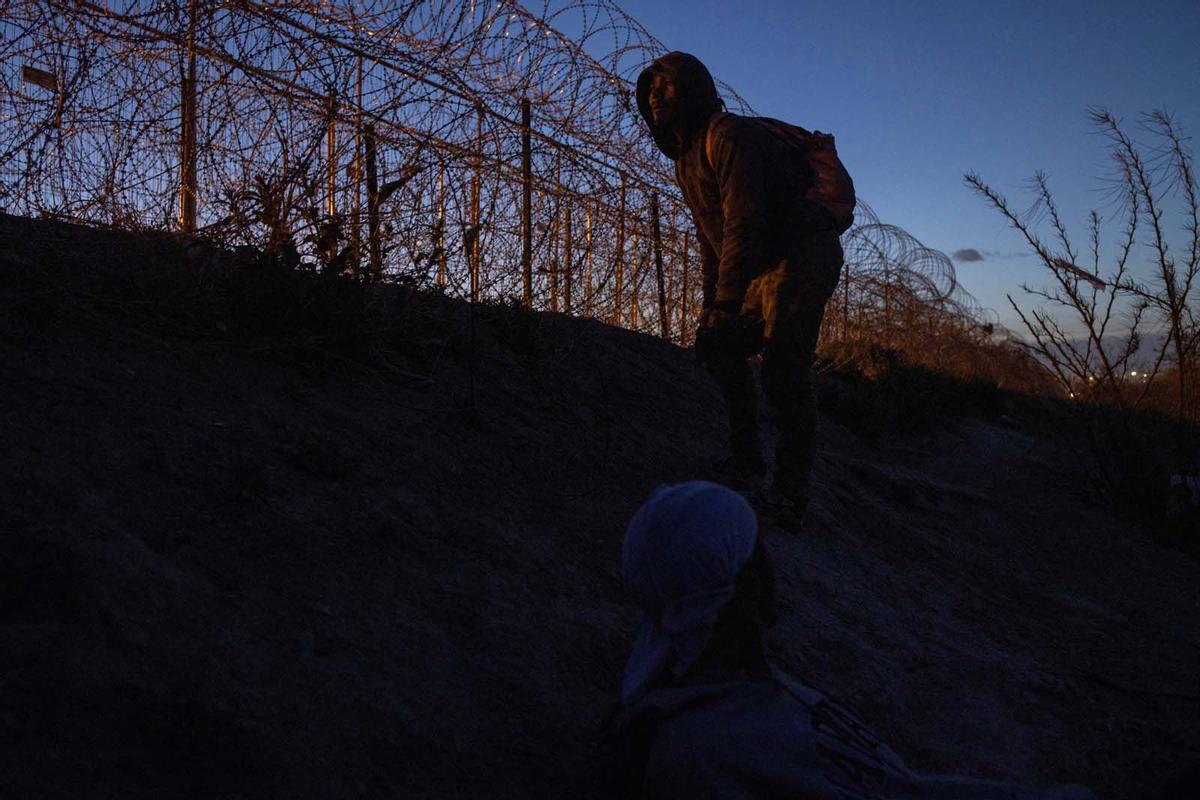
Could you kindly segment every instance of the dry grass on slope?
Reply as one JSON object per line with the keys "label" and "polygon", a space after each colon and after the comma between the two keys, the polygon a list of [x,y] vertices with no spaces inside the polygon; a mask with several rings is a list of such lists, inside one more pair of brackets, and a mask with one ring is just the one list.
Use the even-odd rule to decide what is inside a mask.
{"label": "dry grass on slope", "polygon": [[[686,350],[591,321],[464,304],[395,286],[371,287],[187,254],[175,241],[0,217],[0,746],[0,777],[16,796],[608,797],[611,752],[601,735],[636,619],[617,578],[624,523],[654,485],[700,476],[724,436],[717,392]],[[1160,545],[1149,526],[1110,513],[1052,433],[1058,419],[1020,401],[965,394],[920,417],[912,407],[886,426],[873,419],[915,391],[826,374],[815,504],[804,536],[765,531],[781,572],[783,615],[772,649],[803,680],[857,707],[915,766],[1021,779],[1087,781],[1108,797],[1143,797],[1198,749],[1194,676],[1200,670],[1195,563]]]}

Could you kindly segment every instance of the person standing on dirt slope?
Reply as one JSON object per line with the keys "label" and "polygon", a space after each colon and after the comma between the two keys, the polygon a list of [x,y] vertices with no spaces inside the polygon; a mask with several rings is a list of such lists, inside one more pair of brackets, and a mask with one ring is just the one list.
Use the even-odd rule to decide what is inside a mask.
{"label": "person standing on dirt slope", "polygon": [[695,56],[673,51],[655,60],[640,74],[636,87],[637,106],[660,150],[675,162],[676,179],[695,223],[703,277],[703,306],[696,338],[696,352],[723,391],[730,427],[730,456],[719,465],[723,481],[738,488],[750,488],[765,473],[757,421],[757,394],[748,358],[762,351],[762,388],[781,418],[772,495],[802,513],[808,502],[808,483],[813,461],[816,408],[810,373],[825,306],[838,281],[844,258],[838,235],[853,221],[853,184],[837,159],[832,137],[812,133],[776,120],[725,113],[710,72]]}
{"label": "person standing on dirt slope", "polygon": [[764,653],[763,636],[775,619],[775,592],[772,568],[757,530],[755,513],[739,494],[714,483],[698,481],[658,488],[630,521],[624,538],[622,560],[623,582],[644,615],[623,679],[621,719],[617,726],[625,743],[624,783],[627,797],[744,800],[751,798],[805,798],[809,800],[920,800],[1096,800],[1090,790],[1080,786],[1029,787],[1004,782],[914,773],[851,712],[775,669]]}

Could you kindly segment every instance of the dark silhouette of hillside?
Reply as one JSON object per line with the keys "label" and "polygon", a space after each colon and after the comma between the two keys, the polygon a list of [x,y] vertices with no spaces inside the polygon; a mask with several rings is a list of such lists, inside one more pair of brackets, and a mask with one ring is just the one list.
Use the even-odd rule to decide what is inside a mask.
{"label": "dark silhouette of hillside", "polygon": [[[589,320],[463,303],[397,284],[372,286],[272,267],[197,244],[0,216],[0,783],[12,797],[610,797],[612,752],[601,727],[615,697],[635,618],[617,577],[623,525],[654,485],[702,476],[724,436],[718,395],[686,349]],[[1112,513],[1054,434],[1061,421],[1035,403],[969,392],[902,426],[873,424],[863,384],[826,373],[815,499],[804,533],[766,532],[780,575],[781,621],[771,648],[790,672],[856,708],[916,768],[987,776],[1088,783],[1104,798],[1144,798],[1177,777],[1200,750],[1198,563],[1160,542],[1149,524]]]}

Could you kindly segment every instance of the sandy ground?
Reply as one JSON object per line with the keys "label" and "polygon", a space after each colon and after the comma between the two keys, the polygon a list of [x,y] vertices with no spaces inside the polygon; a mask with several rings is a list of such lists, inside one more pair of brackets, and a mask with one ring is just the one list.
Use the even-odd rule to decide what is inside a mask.
{"label": "sandy ground", "polygon": [[[467,306],[437,303],[438,334],[400,373],[304,352],[146,332],[127,311],[111,315],[92,275],[96,261],[123,257],[123,238],[0,217],[0,784],[14,797],[604,797],[612,794],[612,748],[603,735],[637,615],[622,596],[617,563],[624,524],[652,487],[702,475],[724,436],[718,396],[689,353],[654,338],[562,316],[478,313],[472,338]],[[1116,517],[1082,480],[1074,459],[1053,434],[1056,422],[1015,407],[1004,413],[949,415],[934,428],[884,436],[871,445],[826,416],[814,504],[804,533],[766,532],[781,575],[783,613],[771,647],[797,677],[853,706],[916,768],[1027,780],[1087,782],[1106,798],[1146,798],[1200,757],[1200,564],[1160,544],[1143,522]]]}

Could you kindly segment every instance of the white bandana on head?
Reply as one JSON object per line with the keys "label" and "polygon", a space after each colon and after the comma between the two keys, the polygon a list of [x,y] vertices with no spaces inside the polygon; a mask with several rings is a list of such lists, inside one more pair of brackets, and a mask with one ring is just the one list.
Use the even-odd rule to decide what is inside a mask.
{"label": "white bandana on head", "polygon": [[703,651],[720,612],[733,595],[737,575],[753,553],[758,531],[754,511],[738,493],[713,483],[694,481],[683,484],[659,487],[633,517],[625,534],[622,562],[623,584],[645,614],[624,674],[622,701],[630,706],[665,679],[686,672]]}

